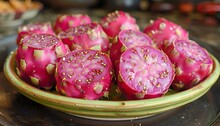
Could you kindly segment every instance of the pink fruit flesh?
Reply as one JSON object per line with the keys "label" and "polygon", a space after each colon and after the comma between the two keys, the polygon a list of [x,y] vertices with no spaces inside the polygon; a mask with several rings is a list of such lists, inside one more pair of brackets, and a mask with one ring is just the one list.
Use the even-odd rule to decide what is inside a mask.
{"label": "pink fruit flesh", "polygon": [[111,60],[112,61],[114,66],[116,70],[114,71],[118,71],[118,65],[120,58],[121,54],[126,50],[129,48],[131,48],[137,46],[148,45],[152,45],[153,47],[153,43],[151,39],[145,34],[139,31],[129,30],[121,30],[118,35],[114,41],[113,40],[112,46],[110,50],[110,54]]}
{"label": "pink fruit flesh", "polygon": [[171,62],[175,64],[176,74],[174,81],[172,85],[173,86],[175,90],[182,90],[189,89],[203,80],[208,76],[212,69],[213,65],[213,61],[206,50],[200,46],[196,42],[189,40],[177,40],[166,49],[165,52],[169,57],[171,61]]}
{"label": "pink fruit flesh", "polygon": [[154,42],[160,49],[164,49],[172,43],[170,42],[172,42],[178,39],[188,39],[188,32],[180,26],[166,19],[162,18],[158,18],[158,19],[151,23],[151,25],[146,26],[145,30],[144,28],[144,33],[146,33]]}
{"label": "pink fruit flesh", "polygon": [[108,52],[110,47],[110,44],[107,36],[104,32],[100,25],[99,25],[96,23],[92,23],[88,24],[84,24],[67,30],[58,34],[59,38],[63,41],[63,43],[68,45],[71,50],[74,50],[77,45],[81,47],[83,49],[91,49],[100,51],[104,52]]}
{"label": "pink fruit flesh", "polygon": [[32,23],[25,25],[19,27],[18,30],[18,36],[16,41],[18,45],[20,43],[21,39],[27,35],[37,34],[41,34],[45,33],[48,34],[55,35],[55,33],[53,31],[51,24],[48,22],[44,23]]}
{"label": "pink fruit flesh", "polygon": [[36,35],[27,36],[22,39],[22,44],[19,44],[18,47],[16,56],[17,68],[18,75],[24,80],[33,85],[40,88],[47,89],[51,89],[55,84],[55,80],[54,73],[56,65],[56,62],[70,50],[56,37],[52,35],[46,34],[34,34]]}
{"label": "pink fruit flesh", "polygon": [[130,48],[125,51],[121,56],[119,66],[119,68],[118,85],[121,90],[125,96],[129,99],[143,99],[148,98],[159,97],[166,93],[168,90],[173,80],[174,76],[174,69],[172,64],[165,53],[151,46],[135,46],[137,47]]}
{"label": "pink fruit flesh", "polygon": [[108,15],[101,19],[100,23],[103,29],[107,35],[111,38],[113,38],[122,30],[130,29],[135,30],[139,30],[139,28],[134,17],[133,17],[127,13],[122,11],[117,11],[113,12],[108,14]]}
{"label": "pink fruit flesh", "polygon": [[70,53],[63,57],[58,64],[57,69],[56,77],[57,85],[56,87],[57,91],[67,96],[77,98],[91,99],[92,100],[99,99],[109,91],[111,79],[111,68],[112,70],[111,62],[108,56],[104,53],[99,51],[87,49],[81,49],[83,50],[78,50]]}
{"label": "pink fruit flesh", "polygon": [[118,38],[118,40],[127,48],[129,48],[140,45],[153,45],[153,43],[151,39],[145,34],[139,31],[129,30],[123,30],[119,33]]}
{"label": "pink fruit flesh", "polygon": [[83,24],[87,24],[92,22],[89,16],[87,15],[79,14],[75,14],[71,15],[63,14],[64,15],[59,15],[56,20],[55,22],[54,29],[56,33],[60,33],[59,32],[67,30],[67,29],[75,27]]}

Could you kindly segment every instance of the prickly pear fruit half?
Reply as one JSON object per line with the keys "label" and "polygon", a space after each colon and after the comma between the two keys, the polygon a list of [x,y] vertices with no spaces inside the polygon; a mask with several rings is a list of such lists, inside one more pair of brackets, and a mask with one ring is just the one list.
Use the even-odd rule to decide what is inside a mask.
{"label": "prickly pear fruit half", "polygon": [[42,23],[36,22],[38,23],[30,23],[26,25],[20,26],[18,29],[18,35],[16,41],[17,45],[18,44],[22,41],[20,40],[27,35],[37,34],[41,34],[45,33],[46,34],[50,34],[55,35],[55,34],[52,28],[51,23],[47,22],[40,22]]}
{"label": "prickly pear fruit half", "polygon": [[122,53],[119,64],[119,73],[117,81],[118,81],[118,85],[123,94],[128,98],[126,99],[145,99],[150,98],[159,97],[166,93],[168,90],[173,80],[174,76],[174,69],[173,65],[166,54],[162,51],[151,46],[144,45],[146,46],[138,46],[131,48],[127,49],[124,53]]}
{"label": "prickly pear fruit half", "polygon": [[87,24],[92,22],[89,16],[88,15],[78,14],[74,14],[70,15],[66,14],[62,14],[60,15],[59,15],[55,21],[54,28],[55,32],[58,33],[62,31],[64,31],[70,28],[72,28],[83,24]]}
{"label": "prickly pear fruit half", "polygon": [[180,26],[164,18],[159,18],[156,20],[151,22],[151,24],[145,27],[147,28],[144,29],[144,33],[146,33],[154,42],[160,49],[164,49],[171,44],[174,40],[181,39],[188,39],[188,32]]}
{"label": "prickly pear fruit half", "polygon": [[[83,49],[91,49],[100,51],[104,52],[108,52],[110,48],[110,43],[107,36],[99,24],[95,23],[91,23],[89,24],[85,24],[72,28],[69,29],[63,32],[58,33],[58,37],[62,40],[64,44],[68,45],[71,50],[73,50],[77,47],[78,48],[80,47]],[[76,46],[80,46],[78,47]]]}
{"label": "prickly pear fruit half", "polygon": [[149,45],[153,46],[153,41],[145,34],[139,31],[131,30],[121,30],[117,36],[113,41],[110,51],[110,57],[112,61],[113,65],[116,70],[114,71],[118,71],[118,65],[120,58],[121,54],[126,50],[129,48],[135,47],[136,46]]}
{"label": "prickly pear fruit half", "polygon": [[130,29],[135,30],[139,30],[139,26],[136,23],[136,22],[135,18],[128,14],[128,13],[121,11],[116,11],[111,13],[110,13],[106,16],[101,19],[100,23],[103,29],[109,37],[109,38],[113,38],[112,39],[122,30]]}
{"label": "prickly pear fruit half", "polygon": [[80,49],[82,50],[77,50],[69,53],[61,59],[57,66],[56,73],[56,75],[55,73],[57,83],[56,88],[58,92],[70,97],[79,98],[81,98],[93,100],[98,99],[107,94],[109,90],[110,86],[111,78],[111,71],[112,67],[110,59],[105,53],[99,51],[88,49]]}
{"label": "prickly pear fruit half", "polygon": [[175,69],[176,75],[173,82],[172,87],[176,90],[182,90],[189,89],[203,80],[208,76],[212,69],[213,65],[213,61],[211,57],[209,56],[208,52],[197,43],[191,40],[175,40],[165,51],[165,52],[168,56],[173,64],[175,65]]}
{"label": "prickly pear fruit half", "polygon": [[17,70],[18,75],[24,80],[29,83],[39,88],[48,89],[48,90],[52,88],[55,84],[55,80],[54,73],[56,65],[56,62],[69,51],[68,47],[63,44],[58,38],[52,35],[46,34],[35,34],[33,35],[24,37],[22,40],[22,44],[19,44],[17,50],[16,56]]}

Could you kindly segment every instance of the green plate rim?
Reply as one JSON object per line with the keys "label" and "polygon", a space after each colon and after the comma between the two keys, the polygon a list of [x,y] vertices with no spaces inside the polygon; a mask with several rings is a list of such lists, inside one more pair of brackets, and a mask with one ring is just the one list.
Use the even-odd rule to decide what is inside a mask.
{"label": "green plate rim", "polygon": [[[212,71],[208,77],[203,81],[197,85],[190,89],[170,95],[157,98],[140,100],[129,100],[117,101],[95,100],[91,100],[72,98],[52,93],[47,91],[41,90],[30,85],[20,79],[17,75],[14,68],[15,53],[13,50],[8,56],[5,62],[4,67],[4,72],[6,77],[12,85],[15,88],[21,93],[27,97],[41,104],[67,113],[74,114],[82,116],[106,118],[106,117],[115,118],[120,117],[120,112],[122,117],[127,117],[149,115],[155,114],[164,111],[184,105],[197,99],[203,95],[214,85],[218,78],[220,74],[220,66],[218,61],[211,53],[210,55],[214,61],[214,65]],[[146,111],[145,114],[140,115],[141,111]],[[128,115],[129,112],[134,112],[134,114]],[[93,113],[97,113],[96,115]]]}

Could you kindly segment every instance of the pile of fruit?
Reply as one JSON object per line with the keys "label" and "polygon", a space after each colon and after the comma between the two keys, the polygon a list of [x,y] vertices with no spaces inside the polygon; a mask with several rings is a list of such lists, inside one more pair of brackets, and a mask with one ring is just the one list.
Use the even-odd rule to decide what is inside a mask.
{"label": "pile of fruit", "polygon": [[37,2],[30,0],[0,0],[0,14],[14,13],[18,14],[15,16],[20,16],[18,15],[26,11],[34,9],[41,8],[42,5],[38,2]]}
{"label": "pile of fruit", "polygon": [[164,18],[159,18],[147,25],[142,33],[139,28],[134,17],[123,11],[116,11],[103,17],[99,23],[92,22],[89,16],[80,14],[70,15],[59,15],[52,26],[49,22],[33,23],[22,26],[18,29],[17,43],[18,47],[16,51],[17,74],[21,79],[38,88],[45,90],[55,90],[59,93],[70,97],[94,100],[110,96],[112,87],[117,87],[117,91],[120,91],[122,96],[128,100],[135,99],[144,99],[160,97],[167,93],[169,89],[177,91],[182,91],[190,88],[202,81],[210,74],[213,66],[213,62],[207,51],[198,44],[188,38],[188,32],[180,26]]}

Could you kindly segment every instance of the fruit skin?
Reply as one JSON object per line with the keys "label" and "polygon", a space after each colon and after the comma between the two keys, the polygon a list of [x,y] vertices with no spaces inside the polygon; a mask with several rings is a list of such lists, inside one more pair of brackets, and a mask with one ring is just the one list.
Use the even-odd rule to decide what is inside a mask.
{"label": "fruit skin", "polygon": [[173,65],[166,54],[162,51],[151,46],[150,46],[144,45],[146,46],[136,46],[132,48],[127,49],[121,56],[119,66],[119,73],[117,81],[118,82],[118,86],[125,97],[130,100],[135,99],[145,99],[159,97],[165,94],[168,90],[173,80],[175,75],[174,73],[174,69]]}
{"label": "fruit skin", "polygon": [[24,37],[22,40],[22,44],[19,44],[17,50],[16,56],[17,70],[18,75],[25,81],[31,84],[36,87],[48,90],[55,86],[55,81],[54,73],[56,65],[56,64],[62,56],[69,52],[69,51],[68,47],[61,42],[58,38],[52,35],[46,34],[35,34],[33,35]]}
{"label": "fruit skin", "polygon": [[[154,46],[153,43],[153,42],[149,37],[149,36],[140,31],[130,30],[121,30],[117,36],[113,41],[110,51],[110,57],[114,67],[115,71],[118,71],[118,65],[120,58],[121,54],[126,50],[129,48],[131,48],[137,46],[147,45]],[[116,75],[117,77],[117,72]]]}
{"label": "fruit skin", "polygon": [[169,45],[165,51],[166,55],[167,54],[171,61],[175,66],[176,75],[173,82],[172,87],[176,90],[185,90],[190,88],[196,85],[207,77],[210,73],[212,69],[213,65],[213,61],[211,57],[209,56],[208,52],[197,43],[195,41],[189,40],[176,40],[170,46]]}
{"label": "fruit skin", "polygon": [[54,29],[57,34],[62,31],[64,31],[70,28],[71,28],[84,24],[92,23],[92,22],[91,18],[87,15],[79,14],[70,14],[72,15],[68,14],[70,15],[66,14],[62,14],[58,15],[58,16],[55,21],[54,28]]}
{"label": "fruit skin", "polygon": [[144,34],[145,32],[154,42],[157,46],[158,48],[163,50],[168,46],[174,41],[178,39],[184,39],[188,40],[189,39],[188,34],[188,32],[180,26],[164,18],[159,18],[154,21],[151,21],[151,24],[146,26],[144,30]]}
{"label": "fruit skin", "polygon": [[30,23],[26,25],[20,26],[18,29],[18,35],[16,41],[17,45],[18,44],[22,41],[20,40],[27,35],[38,34],[48,34],[55,35],[55,34],[52,27],[50,22],[38,22],[34,23]]}
{"label": "fruit skin", "polygon": [[64,44],[68,45],[71,51],[72,51],[76,48],[89,49],[91,49],[101,51],[106,53],[109,51],[110,47],[110,43],[107,36],[100,25],[96,23],[92,23],[88,24],[84,24],[73,28],[71,28],[63,32],[58,33],[58,37],[62,40]]}
{"label": "fruit skin", "polygon": [[130,29],[135,30],[139,30],[139,26],[136,23],[136,19],[127,13],[123,11],[117,11],[110,13],[106,16],[101,19],[100,24],[105,32],[109,37],[110,38],[112,39],[122,30]]}
{"label": "fruit skin", "polygon": [[109,57],[104,53],[99,51],[88,49],[80,49],[82,50],[77,50],[69,53],[61,59],[57,66],[56,72],[55,76],[56,76],[57,85],[56,86],[56,90],[60,93],[70,97],[87,99],[91,100],[95,100],[100,98],[108,94],[110,88],[112,76],[111,74],[112,65]]}

